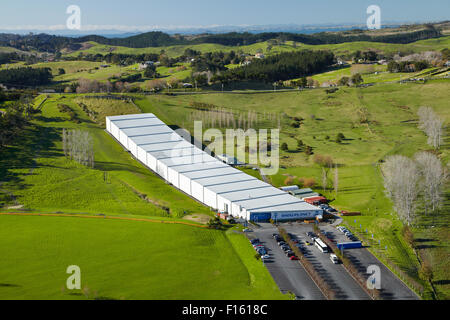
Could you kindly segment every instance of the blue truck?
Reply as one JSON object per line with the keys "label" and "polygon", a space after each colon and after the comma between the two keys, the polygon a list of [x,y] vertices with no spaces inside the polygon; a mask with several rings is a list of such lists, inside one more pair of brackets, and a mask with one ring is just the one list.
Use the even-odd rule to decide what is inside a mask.
{"label": "blue truck", "polygon": [[362,243],[360,241],[357,241],[353,242],[347,242],[337,243],[337,246],[339,250],[346,249],[360,248],[362,247]]}

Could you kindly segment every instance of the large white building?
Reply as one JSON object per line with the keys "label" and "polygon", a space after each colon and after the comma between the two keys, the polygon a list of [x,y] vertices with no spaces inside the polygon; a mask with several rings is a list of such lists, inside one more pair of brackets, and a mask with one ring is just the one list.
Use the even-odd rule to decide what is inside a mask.
{"label": "large white building", "polygon": [[220,212],[228,213],[233,216],[255,221],[272,220],[283,220],[312,218],[322,214],[322,210],[241,171],[232,167],[213,157],[185,140],[173,130],[152,114],[136,114],[106,117],[106,129],[117,141],[137,159],[157,174],[177,188],[206,205]]}

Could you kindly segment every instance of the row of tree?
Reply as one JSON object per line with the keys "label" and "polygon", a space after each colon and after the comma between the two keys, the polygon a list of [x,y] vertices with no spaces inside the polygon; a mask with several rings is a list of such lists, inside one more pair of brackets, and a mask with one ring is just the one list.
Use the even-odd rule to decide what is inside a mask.
{"label": "row of tree", "polygon": [[17,68],[2,70],[0,72],[0,83],[7,85],[26,86],[35,86],[46,85],[51,83],[53,77],[50,68],[42,68],[20,67],[22,68]]}
{"label": "row of tree", "polygon": [[62,134],[62,138],[63,148],[64,154],[68,159],[73,160],[83,165],[93,168],[95,164],[93,140],[89,132],[80,130],[70,130],[64,128]]}
{"label": "row of tree", "polygon": [[427,143],[432,146],[436,149],[439,149],[442,143],[444,134],[445,133],[444,122],[434,111],[431,107],[420,107],[418,110],[419,121],[418,128],[424,131],[428,138]]}
{"label": "row of tree", "polygon": [[325,32],[308,35],[304,34],[280,32],[252,33],[245,32],[243,33],[232,32],[223,34],[206,34],[195,37],[189,38],[179,35],[172,36],[168,34],[158,31],[150,32],[123,38],[110,38],[94,35],[84,36],[79,38],[59,36],[44,34],[30,34],[24,35],[4,34],[0,34],[0,46],[8,46],[23,50],[37,50],[43,52],[51,52],[56,53],[64,48],[91,41],[106,45],[115,46],[122,46],[136,48],[155,47],[177,45],[189,45],[205,43],[213,43],[231,46],[247,45],[279,38],[279,42],[291,41],[314,45],[325,44],[332,44],[359,41],[367,41],[393,43],[408,43],[441,36],[441,32],[430,25],[421,30],[410,32],[402,32],[372,36],[361,30],[356,30],[331,33]]}
{"label": "row of tree", "polygon": [[448,173],[437,156],[430,152],[419,152],[411,159],[405,156],[397,155],[389,156],[382,165],[382,172],[384,180],[384,184],[387,195],[392,201],[395,209],[402,221],[408,225],[413,224],[417,216],[417,210],[421,206],[426,214],[437,213],[442,205],[443,198],[442,197],[443,188],[448,178]]}
{"label": "row of tree", "polygon": [[393,73],[402,72],[417,72],[425,69],[429,67],[429,63],[424,60],[420,60],[422,61],[400,61],[402,62],[391,61],[389,62],[387,67],[388,71]]}
{"label": "row of tree", "polygon": [[197,55],[193,62],[191,64],[192,68],[195,72],[210,71],[214,73],[221,71],[227,70],[226,65],[231,64],[238,64],[244,60],[241,56],[232,51],[224,53],[225,52],[208,52],[201,55]]}
{"label": "row of tree", "polygon": [[[20,135],[24,129],[28,124],[33,114],[37,112],[27,98],[19,101],[15,101],[7,105],[5,112],[0,112],[0,149],[5,146],[13,144],[14,142]],[[1,94],[1,87],[0,92]]]}
{"label": "row of tree", "polygon": [[317,271],[315,267],[302,252],[296,244],[292,240],[289,233],[282,227],[278,227],[279,234],[281,235],[284,240],[289,246],[297,257],[300,262],[309,275],[320,289],[327,299],[332,300],[336,299],[336,292],[334,288],[328,284],[322,274]]}
{"label": "row of tree", "polygon": [[334,54],[328,51],[313,51],[305,50],[296,52],[287,52],[270,56],[264,59],[255,59],[248,65],[228,70],[213,77],[212,81],[228,82],[235,81],[240,81],[255,80],[269,82],[273,82],[277,81],[303,77],[316,73],[322,72],[334,63]]}

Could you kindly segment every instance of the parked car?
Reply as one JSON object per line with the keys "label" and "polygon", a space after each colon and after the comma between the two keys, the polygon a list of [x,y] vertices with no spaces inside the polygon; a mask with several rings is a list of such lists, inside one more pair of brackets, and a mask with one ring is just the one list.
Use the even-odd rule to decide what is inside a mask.
{"label": "parked car", "polygon": [[330,259],[334,264],[338,264],[339,262],[339,261],[338,257],[334,254],[330,254]]}
{"label": "parked car", "polygon": [[308,241],[305,241],[305,244],[309,246],[312,244]]}
{"label": "parked car", "polygon": [[287,244],[283,241],[279,241],[276,243],[280,246],[284,244]]}
{"label": "parked car", "polygon": [[294,255],[289,258],[291,260],[298,260],[300,259],[296,256]]}
{"label": "parked car", "polygon": [[246,228],[242,231],[245,232],[252,232],[252,230],[248,228]]}
{"label": "parked car", "polygon": [[255,244],[259,243],[259,239],[252,239],[250,242],[253,244]]}
{"label": "parked car", "polygon": [[261,258],[264,259],[270,259],[270,255],[268,254],[263,255]]}
{"label": "parked car", "polygon": [[288,257],[290,257],[294,255],[294,252],[290,250],[290,251],[285,252],[285,255]]}
{"label": "parked car", "polygon": [[313,239],[318,237],[317,236],[315,233],[311,232],[307,232],[307,235],[311,238]]}

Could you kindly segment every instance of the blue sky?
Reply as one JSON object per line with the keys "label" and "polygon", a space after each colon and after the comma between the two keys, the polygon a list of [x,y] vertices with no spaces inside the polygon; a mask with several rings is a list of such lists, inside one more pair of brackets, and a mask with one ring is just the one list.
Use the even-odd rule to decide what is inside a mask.
{"label": "blue sky", "polygon": [[64,28],[67,18],[66,9],[69,5],[76,4],[82,9],[82,29],[114,29],[128,31],[127,28],[142,27],[174,27],[226,25],[306,24],[334,24],[350,22],[363,23],[367,20],[366,8],[373,3],[381,7],[382,21],[397,21],[404,22],[450,20],[450,0],[344,0],[340,1],[336,0],[217,0],[120,0],[38,0],[34,1],[26,0],[2,0],[0,6],[0,29],[27,29],[31,27],[56,30]]}

